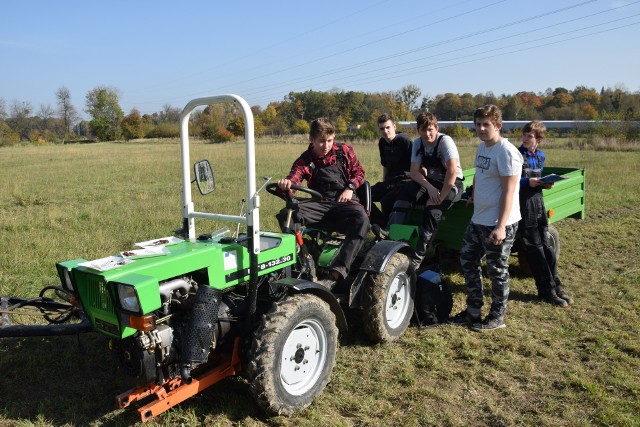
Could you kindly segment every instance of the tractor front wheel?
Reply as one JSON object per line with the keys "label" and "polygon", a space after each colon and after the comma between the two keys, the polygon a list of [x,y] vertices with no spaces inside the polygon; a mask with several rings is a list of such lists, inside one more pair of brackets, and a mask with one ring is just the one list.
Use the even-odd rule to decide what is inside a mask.
{"label": "tractor front wheel", "polygon": [[299,294],[274,303],[272,307],[263,317],[255,333],[251,349],[248,370],[252,393],[260,405],[269,413],[289,415],[302,408],[309,406],[328,384],[336,359],[338,336],[336,320],[327,303],[314,295]]}
{"label": "tractor front wheel", "polygon": [[368,281],[365,285],[363,299],[364,331],[373,342],[391,342],[400,337],[406,331],[413,313],[415,289],[415,274],[410,265],[410,259],[405,255],[397,252],[390,259],[383,272],[369,276]]}

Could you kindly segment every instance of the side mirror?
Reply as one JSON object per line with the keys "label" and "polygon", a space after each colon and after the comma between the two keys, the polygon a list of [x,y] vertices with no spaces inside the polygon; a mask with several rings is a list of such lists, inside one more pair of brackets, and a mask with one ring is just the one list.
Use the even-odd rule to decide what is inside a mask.
{"label": "side mirror", "polygon": [[199,191],[202,195],[208,194],[214,191],[215,187],[214,174],[211,166],[208,160],[202,160],[194,163],[194,170],[195,180],[197,184]]}

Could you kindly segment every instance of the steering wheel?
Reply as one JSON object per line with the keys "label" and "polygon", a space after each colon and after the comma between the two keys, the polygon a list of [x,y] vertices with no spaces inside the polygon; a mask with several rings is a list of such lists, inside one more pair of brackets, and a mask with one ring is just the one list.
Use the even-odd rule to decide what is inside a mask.
{"label": "steering wheel", "polygon": [[[291,189],[296,191],[296,195],[287,194],[286,194],[280,190],[277,183],[269,183],[265,188],[267,192],[280,198],[288,202],[294,201],[298,204],[302,204],[312,202],[316,202],[322,200],[323,197],[321,193],[307,187],[302,186],[293,184],[291,185]],[[305,193],[311,197],[301,197],[297,196],[298,193]]]}

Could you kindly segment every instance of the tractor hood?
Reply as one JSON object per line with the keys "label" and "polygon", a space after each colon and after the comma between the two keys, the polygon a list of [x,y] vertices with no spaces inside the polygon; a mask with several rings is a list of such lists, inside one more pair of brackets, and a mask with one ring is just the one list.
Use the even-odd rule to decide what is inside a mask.
{"label": "tractor hood", "polygon": [[[84,309],[95,328],[114,337],[123,338],[136,332],[129,326],[129,316],[144,316],[158,310],[164,302],[162,296],[161,287],[164,282],[179,278],[194,280],[201,286],[206,285],[223,291],[249,279],[250,273],[250,259],[248,249],[248,240],[242,235],[237,239],[226,237],[203,240],[193,240],[165,246],[166,250],[164,255],[121,258],[123,262],[117,263],[106,271],[101,271],[87,266],[90,262],[79,263],[70,270],[73,285]],[[260,252],[258,256],[258,276],[262,275],[291,264],[295,263],[295,235],[262,232],[260,236]]]}

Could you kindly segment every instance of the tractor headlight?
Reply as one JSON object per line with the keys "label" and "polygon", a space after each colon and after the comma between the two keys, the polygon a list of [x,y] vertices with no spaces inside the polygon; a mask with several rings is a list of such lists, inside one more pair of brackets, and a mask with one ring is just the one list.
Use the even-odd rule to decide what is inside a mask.
{"label": "tractor headlight", "polygon": [[[62,286],[66,291],[73,292],[76,290],[71,273],[70,274],[70,269],[76,266],[77,263],[74,259],[74,261],[63,263],[57,263],[56,266],[57,272]],[[76,260],[79,262],[81,260]]]}
{"label": "tractor headlight", "polygon": [[135,313],[141,313],[141,307],[139,298],[135,287],[121,283],[117,283],[117,292],[119,301],[121,308],[127,311]]}

